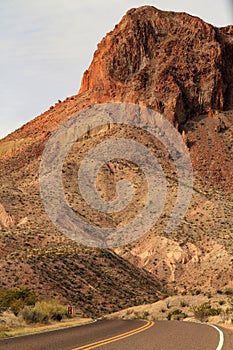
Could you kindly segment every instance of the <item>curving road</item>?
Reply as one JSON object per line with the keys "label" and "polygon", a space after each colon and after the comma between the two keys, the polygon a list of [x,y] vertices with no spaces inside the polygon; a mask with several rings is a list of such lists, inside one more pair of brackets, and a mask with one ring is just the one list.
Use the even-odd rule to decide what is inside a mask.
{"label": "curving road", "polygon": [[166,321],[144,322],[136,320],[103,320],[88,325],[76,327],[38,334],[27,336],[4,339],[0,340],[0,350],[7,350],[89,350],[93,349],[106,350],[185,350],[233,350],[233,334],[229,331],[224,330],[224,345],[220,344],[220,335],[218,330],[207,325],[184,322],[172,321]]}

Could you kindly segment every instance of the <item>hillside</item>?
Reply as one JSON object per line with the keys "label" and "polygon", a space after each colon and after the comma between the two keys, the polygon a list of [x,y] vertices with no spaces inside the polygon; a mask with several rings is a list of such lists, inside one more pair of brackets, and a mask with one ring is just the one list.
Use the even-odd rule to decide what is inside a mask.
{"label": "hillside", "polygon": [[[204,291],[233,288],[232,269],[233,240],[232,199],[233,173],[233,26],[216,28],[189,14],[160,11],[148,5],[127,12],[121,21],[100,43],[89,68],[84,74],[79,93],[62,102],[58,102],[47,111],[0,141],[0,245],[2,254],[0,260],[0,288],[9,288],[27,286],[43,296],[53,296],[76,304],[80,313],[87,315],[97,315],[144,302],[155,301],[164,295],[164,290],[177,291],[200,289]],[[131,217],[133,209],[124,211],[121,217],[95,215],[82,201],[76,182],[78,165],[86,152],[102,141],[122,137],[136,140],[150,149],[157,157],[164,171],[168,185],[168,201],[157,223],[146,236],[126,247],[120,247],[113,251],[82,247],[65,237],[51,223],[43,207],[39,190],[39,166],[45,144],[57,127],[75,113],[92,105],[103,102],[129,102],[148,107],[163,114],[184,137],[190,152],[194,173],[194,189],[191,205],[179,227],[173,233],[167,234],[165,228],[176,199],[177,175],[172,160],[165,149],[145,132],[120,126],[95,134],[88,135],[73,146],[64,164],[63,179],[67,200],[76,213],[90,222],[95,219],[97,225],[126,223]],[[101,168],[98,179],[102,196],[108,199],[114,197],[116,183],[123,176],[134,182],[136,190],[133,207],[134,214],[141,210],[146,193],[142,173],[131,164],[118,159]]]}

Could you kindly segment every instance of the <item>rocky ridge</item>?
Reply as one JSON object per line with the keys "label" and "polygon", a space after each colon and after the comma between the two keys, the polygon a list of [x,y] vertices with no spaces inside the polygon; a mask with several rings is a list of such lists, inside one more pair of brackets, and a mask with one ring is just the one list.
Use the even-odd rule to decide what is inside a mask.
{"label": "rocky ridge", "polygon": [[182,125],[193,116],[207,113],[211,110],[220,110],[233,109],[233,69],[232,65],[233,49],[233,26],[222,28],[216,28],[198,18],[187,14],[161,11],[153,7],[145,6],[128,11],[121,21],[100,43],[89,68],[84,74],[81,87],[79,93],[90,92],[92,102],[116,101],[127,101],[148,106],[163,114],[178,128],[182,129]]}

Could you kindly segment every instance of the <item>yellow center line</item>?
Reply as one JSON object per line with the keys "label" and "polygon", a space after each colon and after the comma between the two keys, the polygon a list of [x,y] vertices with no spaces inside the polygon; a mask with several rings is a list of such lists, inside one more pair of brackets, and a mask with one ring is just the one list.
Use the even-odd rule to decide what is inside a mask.
{"label": "yellow center line", "polygon": [[71,349],[74,350],[90,350],[106,344],[107,344],[123,339],[139,333],[148,329],[154,325],[154,322],[152,321],[147,321],[146,325],[145,325],[134,330],[133,330],[120,334],[116,336],[100,340],[93,343],[88,344],[77,348]]}

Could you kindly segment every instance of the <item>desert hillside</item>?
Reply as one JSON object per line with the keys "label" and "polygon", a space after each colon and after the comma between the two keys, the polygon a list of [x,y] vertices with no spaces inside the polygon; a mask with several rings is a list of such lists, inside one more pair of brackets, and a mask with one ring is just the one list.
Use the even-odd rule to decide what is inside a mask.
{"label": "desert hillside", "polygon": [[[47,111],[0,141],[0,289],[29,287],[39,295],[55,297],[63,301],[75,303],[80,313],[84,315],[97,315],[146,302],[153,302],[169,293],[191,292],[198,290],[209,292],[233,288],[232,270],[233,252],[233,221],[232,216],[233,200],[233,26],[216,28],[196,17],[184,13],[164,12],[148,5],[129,11],[115,27],[99,44],[89,68],[85,71],[79,92],[54,105]],[[106,226],[125,224],[143,208],[147,188],[141,171],[131,163],[122,159],[115,159],[102,168],[97,176],[100,195],[107,200],[114,197],[116,184],[123,176],[134,184],[135,191],[131,206],[120,215],[96,213],[83,202],[76,180],[80,162],[88,151],[98,144],[108,139],[115,140],[122,137],[138,141],[155,154],[164,172],[167,182],[167,202],[157,223],[145,236],[130,245],[118,248],[114,251],[84,247],[62,235],[52,224],[43,207],[39,187],[39,168],[43,150],[48,139],[58,126],[77,112],[103,102],[129,102],[150,108],[164,115],[183,137],[190,153],[194,175],[193,195],[189,208],[178,229],[168,234],[165,229],[176,200],[177,188],[177,174],[173,162],[166,149],[145,131],[119,125],[104,129],[100,132],[87,134],[73,145],[65,161],[63,169],[63,180],[67,201],[76,214],[88,222]]]}

